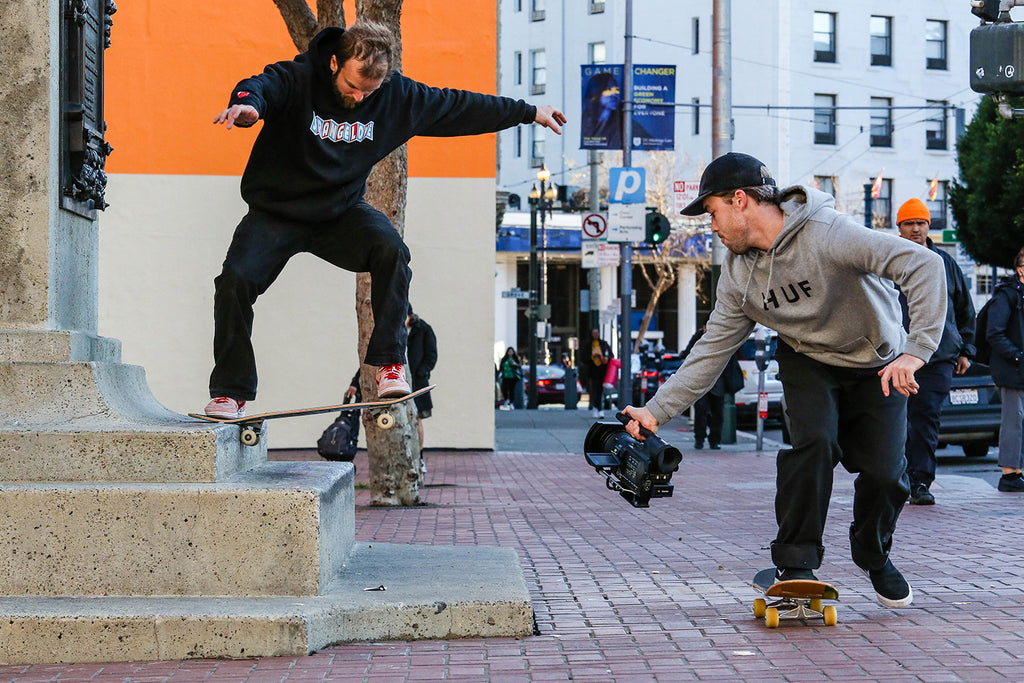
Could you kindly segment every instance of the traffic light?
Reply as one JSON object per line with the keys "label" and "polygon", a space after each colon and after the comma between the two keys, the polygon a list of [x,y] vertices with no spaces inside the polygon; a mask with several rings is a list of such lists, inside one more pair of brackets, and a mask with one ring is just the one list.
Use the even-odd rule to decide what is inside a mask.
{"label": "traffic light", "polygon": [[671,228],[668,218],[664,215],[656,211],[649,211],[646,215],[646,221],[645,242],[654,246],[662,243],[668,238]]}
{"label": "traffic light", "polygon": [[999,10],[1000,0],[972,0],[972,13],[986,21],[995,22],[999,16]]}
{"label": "traffic light", "polygon": [[981,93],[1002,93],[1015,95],[1024,94],[1024,23],[1006,22],[984,23],[970,32],[970,86],[973,91]]}

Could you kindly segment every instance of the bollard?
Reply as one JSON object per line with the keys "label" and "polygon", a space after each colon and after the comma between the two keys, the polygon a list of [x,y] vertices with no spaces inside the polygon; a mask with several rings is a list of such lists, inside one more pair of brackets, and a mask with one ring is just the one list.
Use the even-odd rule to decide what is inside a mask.
{"label": "bollard", "polygon": [[737,432],[736,411],[735,396],[732,394],[725,394],[723,404],[722,435],[722,444],[733,444],[737,443]]}
{"label": "bollard", "polygon": [[564,381],[565,385],[564,402],[564,406],[566,410],[576,410],[579,398],[577,391],[577,372],[575,368],[569,368],[565,370]]}
{"label": "bollard", "polygon": [[525,408],[525,383],[521,380],[516,382],[514,393],[513,402],[514,408],[520,410]]}

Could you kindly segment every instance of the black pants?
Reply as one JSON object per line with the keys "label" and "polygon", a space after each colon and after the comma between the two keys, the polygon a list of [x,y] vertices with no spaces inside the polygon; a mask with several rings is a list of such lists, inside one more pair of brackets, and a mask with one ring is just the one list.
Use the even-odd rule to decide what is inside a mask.
{"label": "black pants", "polygon": [[885,398],[876,369],[858,370],[824,365],[780,343],[777,356],[790,425],[792,448],[779,451],[777,466],[776,514],[780,532],[771,547],[773,563],[779,567],[819,568],[824,552],[822,537],[833,485],[833,470],[840,462],[848,472],[856,474],[850,542],[853,561],[863,569],[879,569],[886,563],[896,522],[909,493],[904,447],[907,431],[906,398],[893,390]]}
{"label": "black pants", "polygon": [[372,274],[371,305],[374,317],[374,329],[369,340],[364,362],[370,366],[405,363],[409,282],[411,278],[408,249],[385,215],[362,201],[333,221],[321,224],[295,223],[251,210],[237,226],[220,274],[215,280],[214,316],[215,320],[214,367],[210,379],[211,397],[226,396],[238,400],[250,400],[256,397],[257,381],[256,361],[251,341],[254,302],[273,283],[291,257],[302,252],[308,252],[342,269]]}
{"label": "black pants", "polygon": [[915,373],[915,378],[920,386],[918,393],[910,396],[908,400],[908,432],[905,452],[908,464],[908,473],[911,484],[923,484],[928,486],[934,481],[936,469],[936,450],[938,445],[941,407],[950,390],[954,364],[950,362],[928,363]]}
{"label": "black pants", "polygon": [[707,393],[694,404],[694,426],[695,444],[702,445],[706,437],[711,445],[717,445],[721,443],[723,419],[724,396]]}
{"label": "black pants", "polygon": [[603,403],[604,380],[607,370],[607,366],[591,366],[590,372],[588,376],[588,384],[589,404],[591,409],[603,410]]}

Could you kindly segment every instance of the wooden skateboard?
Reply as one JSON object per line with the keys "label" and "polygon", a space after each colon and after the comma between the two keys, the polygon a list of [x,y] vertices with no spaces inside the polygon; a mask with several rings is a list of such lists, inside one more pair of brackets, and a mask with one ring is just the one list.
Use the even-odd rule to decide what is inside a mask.
{"label": "wooden skateboard", "polygon": [[382,429],[390,429],[395,423],[395,419],[388,409],[393,406],[407,401],[432,390],[437,385],[430,385],[401,397],[310,408],[261,413],[237,418],[219,418],[196,413],[188,413],[189,417],[209,422],[228,424],[237,424],[241,426],[240,440],[243,445],[254,446],[259,443],[262,425],[264,420],[367,409],[374,413],[377,425]]}
{"label": "wooden skateboard", "polygon": [[836,605],[822,605],[822,600],[839,600],[838,590],[833,586],[824,582],[805,580],[775,581],[776,568],[772,567],[758,572],[754,577],[753,586],[768,598],[775,598],[770,604],[765,598],[757,598],[754,603],[753,611],[756,618],[764,618],[766,626],[770,628],[778,628],[781,619],[823,619],[825,626],[834,626],[838,621]]}

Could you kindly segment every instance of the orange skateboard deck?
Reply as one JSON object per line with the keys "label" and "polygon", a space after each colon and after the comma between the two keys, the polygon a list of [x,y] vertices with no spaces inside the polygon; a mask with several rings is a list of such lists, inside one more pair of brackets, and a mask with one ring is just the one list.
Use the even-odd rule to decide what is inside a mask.
{"label": "orange skateboard deck", "polygon": [[[753,581],[753,586],[766,596],[755,600],[753,609],[755,617],[764,618],[766,626],[776,629],[782,619],[823,619],[825,626],[834,626],[838,621],[836,605],[823,605],[823,600],[839,600],[838,590],[830,584],[809,580],[795,580],[775,582],[775,567],[758,572]],[[764,598],[775,598],[770,603]]]}
{"label": "orange skateboard deck", "polygon": [[208,422],[228,424],[237,424],[241,426],[240,441],[246,446],[256,446],[259,442],[261,428],[264,420],[367,409],[376,413],[375,421],[381,429],[389,429],[396,423],[388,408],[403,403],[432,390],[437,385],[430,385],[401,397],[327,406],[260,413],[236,418],[219,418],[197,413],[188,413],[188,416]]}

